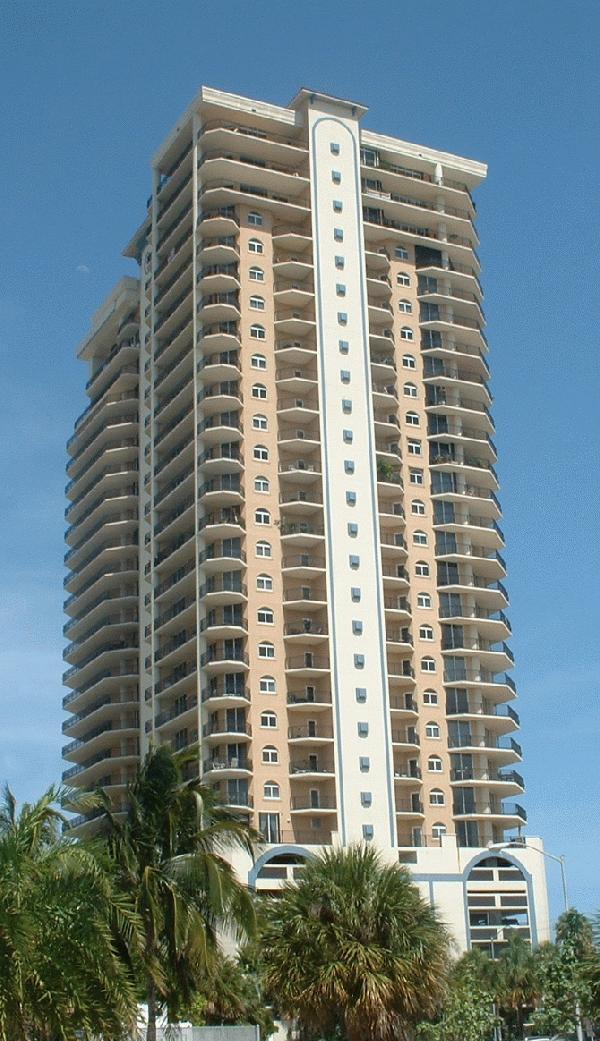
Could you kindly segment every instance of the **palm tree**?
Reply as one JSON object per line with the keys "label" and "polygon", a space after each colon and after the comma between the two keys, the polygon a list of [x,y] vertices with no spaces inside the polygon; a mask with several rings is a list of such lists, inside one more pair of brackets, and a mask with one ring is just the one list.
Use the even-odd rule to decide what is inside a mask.
{"label": "palm tree", "polygon": [[533,1007],[539,994],[539,982],[536,957],[529,942],[516,932],[508,931],[506,935],[506,942],[495,964],[495,991],[498,1003],[501,1009],[514,1019],[518,1038],[523,1036],[524,1011]]}
{"label": "palm tree", "polygon": [[247,827],[217,803],[214,791],[196,779],[182,781],[180,759],[164,746],[150,751],[128,793],[130,809],[124,822],[115,817],[105,796],[104,832],[124,891],[130,893],[143,924],[144,938],[141,953],[130,952],[130,963],[135,967],[148,1008],[147,1041],[156,1041],[156,1015],[162,1007],[173,1017],[190,1004],[199,987],[209,974],[219,948],[218,933],[227,932],[237,939],[253,937],[256,923],[255,909],[248,888],[239,881],[226,855],[242,850],[252,855],[253,835]]}
{"label": "palm tree", "polygon": [[287,1016],[296,1018],[305,1036],[329,1036],[339,1032],[350,1041],[367,1038],[384,1041],[403,1035],[411,1024],[435,1010],[444,985],[449,949],[448,935],[432,907],[423,900],[405,868],[397,864],[387,865],[371,846],[352,846],[345,850],[330,850],[306,863],[298,883],[289,883],[265,908],[266,921],[261,938],[265,985],[277,1008]]}
{"label": "palm tree", "polygon": [[73,1038],[77,1029],[86,1038],[102,1033],[107,1037],[121,1037],[122,1030],[135,1024],[136,996],[132,981],[116,950],[114,935],[117,931],[135,949],[138,924],[129,899],[118,892],[102,858],[84,844],[77,844],[61,835],[63,816],[52,806],[65,792],[51,787],[37,803],[24,805],[18,813],[15,798],[7,788],[0,803],[0,1041],[62,1041]]}

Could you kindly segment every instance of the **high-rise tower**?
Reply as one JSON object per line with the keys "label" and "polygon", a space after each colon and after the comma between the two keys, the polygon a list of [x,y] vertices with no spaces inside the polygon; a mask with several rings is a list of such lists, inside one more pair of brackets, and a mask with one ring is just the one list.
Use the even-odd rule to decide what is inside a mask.
{"label": "high-rise tower", "polygon": [[[499,507],[473,192],[487,171],[477,162],[360,129],[361,105],[303,89],[287,109],[203,88],[153,161],[153,188],[145,218],[125,252],[139,263],[139,281],[123,278],[98,316],[79,354],[90,361],[89,404],[69,444],[68,613],[69,708],[66,780],[85,789],[101,783],[121,808],[127,782],[150,741],[197,749],[196,770],[278,850],[369,840],[421,870],[443,854],[462,864],[527,821],[522,806],[505,800],[522,795],[514,681],[505,673],[512,665]],[[494,903],[497,922],[520,906]],[[499,885],[506,864],[487,864]]]}

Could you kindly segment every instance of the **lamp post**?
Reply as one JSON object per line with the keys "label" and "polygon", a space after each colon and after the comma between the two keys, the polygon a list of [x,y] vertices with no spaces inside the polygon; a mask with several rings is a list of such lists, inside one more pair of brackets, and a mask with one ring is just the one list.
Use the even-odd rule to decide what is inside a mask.
{"label": "lamp post", "polygon": [[[488,843],[488,849],[493,850],[514,849],[523,848],[534,851],[546,858],[554,861],[560,864],[564,909],[566,914],[569,910],[568,895],[566,877],[565,856],[553,854],[541,849],[536,846],[528,846],[525,840],[502,843]],[[581,1013],[579,1001],[577,999],[575,1009],[577,1041],[584,1041],[584,1037],[581,1019]]]}

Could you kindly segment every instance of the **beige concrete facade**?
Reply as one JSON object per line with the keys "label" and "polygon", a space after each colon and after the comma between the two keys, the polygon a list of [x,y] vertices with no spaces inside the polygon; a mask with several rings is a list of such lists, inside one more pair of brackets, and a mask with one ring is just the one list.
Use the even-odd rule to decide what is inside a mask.
{"label": "beige concrete facade", "polygon": [[79,355],[90,363],[89,404],[69,444],[68,663],[66,780],[84,789],[103,783],[121,809],[125,783],[150,742],[197,750],[197,769],[229,805],[262,831],[269,849],[272,879],[278,854],[359,840],[373,841],[389,855],[458,877],[460,863],[525,825],[523,808],[504,801],[523,792],[512,679],[503,559],[482,302],[472,192],[487,174],[483,164],[360,129],[363,106],[302,89],[288,109],[203,88],[153,161],[153,189],[146,214],[125,252],[139,264],[139,279],[122,279],[96,319]]}

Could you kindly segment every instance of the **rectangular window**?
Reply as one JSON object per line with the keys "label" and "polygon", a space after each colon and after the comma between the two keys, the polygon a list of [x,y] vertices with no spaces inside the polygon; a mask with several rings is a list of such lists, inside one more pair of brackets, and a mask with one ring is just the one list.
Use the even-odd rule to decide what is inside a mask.
{"label": "rectangular window", "polygon": [[372,804],[372,793],[368,791],[362,791],[360,794],[361,805],[364,807],[370,807]]}
{"label": "rectangular window", "polygon": [[368,736],[369,732],[369,726],[368,722],[358,721],[357,728],[358,736],[363,737]]}
{"label": "rectangular window", "polygon": [[345,414],[352,414],[352,404],[351,400],[347,399],[342,399],[342,412]]}
{"label": "rectangular window", "polygon": [[356,701],[359,703],[365,703],[367,700],[367,689],[363,687],[356,687],[355,690]]}
{"label": "rectangular window", "polygon": [[335,267],[339,270],[343,270],[345,265],[345,260],[343,256],[337,255],[335,258]]}
{"label": "rectangular window", "polygon": [[358,523],[349,522],[347,526],[348,535],[351,537],[356,537],[358,534]]}
{"label": "rectangular window", "polygon": [[403,246],[395,246],[395,258],[402,260],[409,260],[407,249]]}
{"label": "rectangular window", "polygon": [[339,185],[342,179],[340,171],[336,170],[331,171],[332,182]]}
{"label": "rectangular window", "polygon": [[364,669],[365,663],[365,656],[361,654],[354,654],[354,667],[357,669]]}
{"label": "rectangular window", "polygon": [[370,768],[370,758],[362,755],[359,759],[359,768],[361,772],[369,772]]}
{"label": "rectangular window", "polygon": [[334,200],[333,203],[333,211],[336,213],[341,213],[343,209],[343,204],[341,200]]}
{"label": "rectangular window", "polygon": [[361,598],[361,591],[360,587],[351,587],[351,598],[353,602],[360,602]]}
{"label": "rectangular window", "polygon": [[353,441],[353,432],[348,429],[344,429],[343,434],[343,439],[344,443],[351,444]]}
{"label": "rectangular window", "polygon": [[348,317],[347,313],[343,312],[337,312],[337,320],[339,325],[347,325]]}
{"label": "rectangular window", "polygon": [[352,491],[346,491],[346,504],[352,506],[356,506],[357,497],[356,493]]}
{"label": "rectangular window", "polygon": [[353,635],[363,635],[363,621],[354,619],[352,623],[352,629]]}
{"label": "rectangular window", "polygon": [[346,288],[345,284],[338,283],[337,285],[336,283],[336,295],[340,297],[344,297],[346,294]]}
{"label": "rectangular window", "polygon": [[338,342],[339,350],[341,354],[349,354],[349,341],[341,339]]}
{"label": "rectangular window", "polygon": [[344,240],[344,236],[343,229],[339,228],[334,228],[334,241],[338,242],[342,242]]}
{"label": "rectangular window", "polygon": [[410,474],[409,476],[410,484],[422,486],[424,482],[423,470],[419,469],[410,469]]}
{"label": "rectangular window", "polygon": [[339,143],[334,142],[330,142],[330,150],[331,154],[335,155],[339,155],[340,153],[340,147]]}
{"label": "rectangular window", "polygon": [[421,456],[421,441],[414,439],[408,439],[407,446],[409,455],[417,456]]}
{"label": "rectangular window", "polygon": [[351,374],[349,370],[340,370],[340,379],[343,384],[349,384],[351,380]]}
{"label": "rectangular window", "polygon": [[360,567],[360,557],[357,555],[349,555],[349,565],[351,569],[356,570]]}

